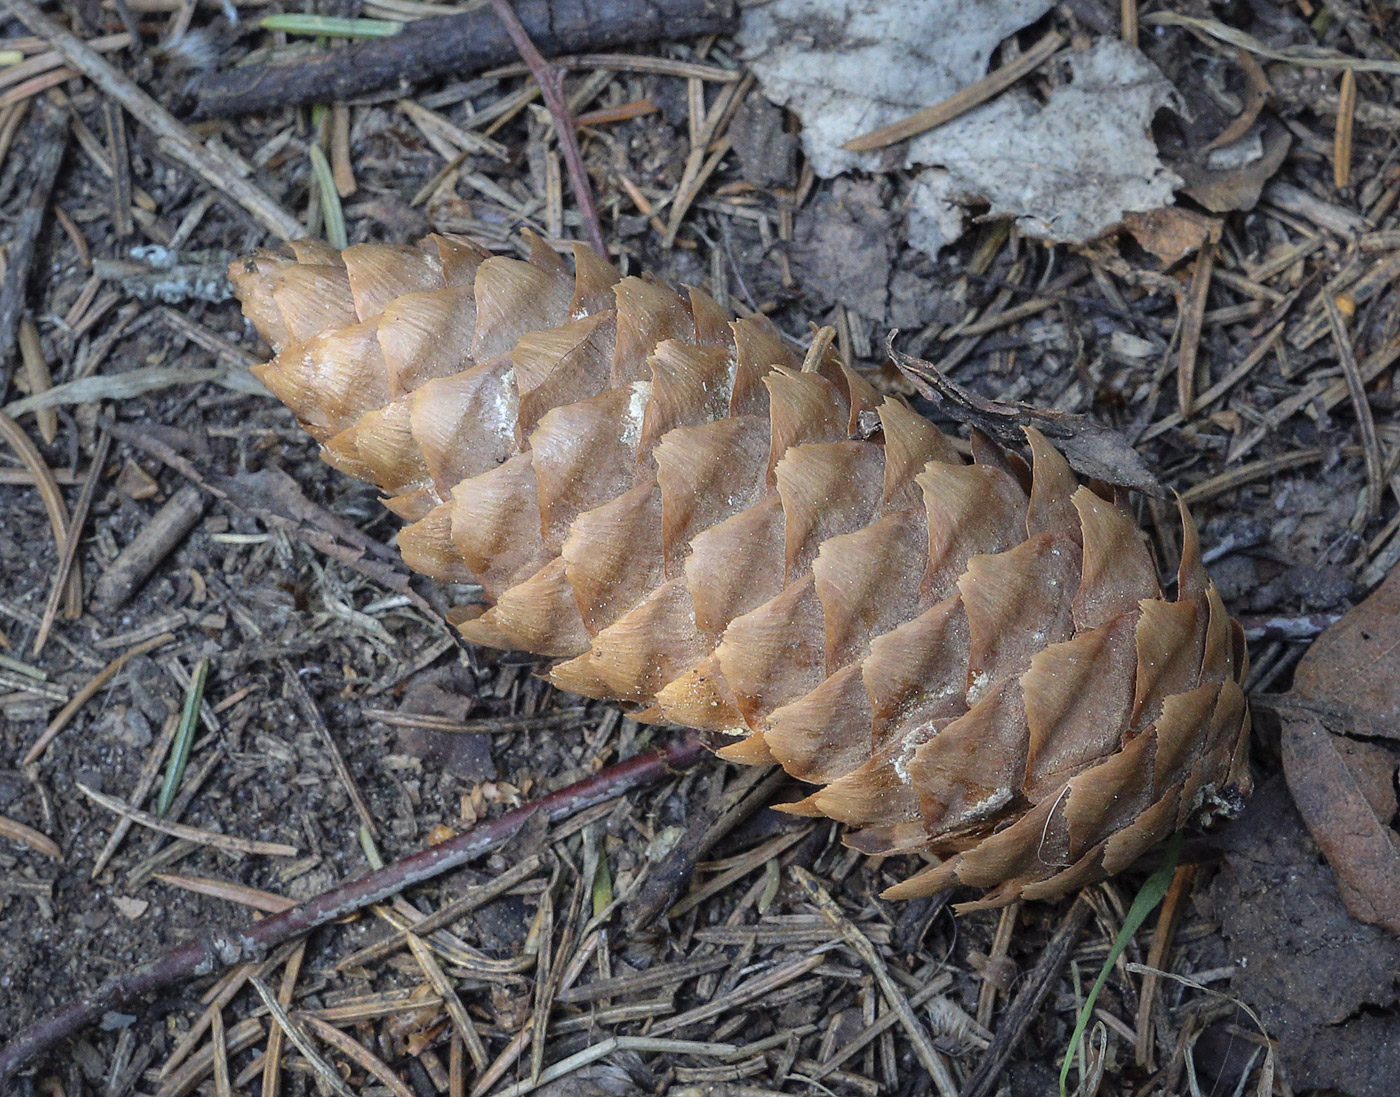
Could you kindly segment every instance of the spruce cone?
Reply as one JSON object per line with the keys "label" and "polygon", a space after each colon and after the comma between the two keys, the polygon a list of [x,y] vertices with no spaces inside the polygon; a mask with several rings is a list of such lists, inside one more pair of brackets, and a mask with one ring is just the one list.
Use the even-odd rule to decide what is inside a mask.
{"label": "spruce cone", "polygon": [[490,255],[463,239],[435,234],[414,247],[359,245],[339,253],[309,240],[235,263],[230,273],[246,314],[278,354],[256,372],[323,445],[328,463],[378,485],[407,525],[398,540],[409,566],[444,581],[480,583],[492,608],[458,626],[471,641],[555,658],[548,677],[563,690],[631,704],[640,719],[670,721],[736,736],[719,754],[746,763],[774,762],[820,789],[789,810],[848,823],[850,844],[869,853],[928,851],[944,859],[886,893],[911,898],[961,883],[989,889],[980,906],[1056,896],[1120,870],[1199,811],[1248,791],[1244,640],[1202,567],[1195,530],[1186,512],[1176,599],[1165,598],[1136,525],[1110,502],[1076,481],[1062,456],[1032,429],[1026,432],[1033,465],[977,442],[969,465],[934,426],[896,399],[883,399],[831,354],[802,363],[764,323],[729,319],[709,297],[618,273],[588,248],[576,247],[576,273],[536,239],[529,262]]}

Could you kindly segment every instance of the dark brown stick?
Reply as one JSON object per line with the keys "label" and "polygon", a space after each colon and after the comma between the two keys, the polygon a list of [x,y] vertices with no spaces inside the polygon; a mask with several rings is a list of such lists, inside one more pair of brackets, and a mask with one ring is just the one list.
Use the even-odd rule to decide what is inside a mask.
{"label": "dark brown stick", "polygon": [[0,404],[9,386],[15,359],[15,347],[19,321],[25,305],[26,291],[38,236],[67,142],[68,115],[66,111],[45,98],[39,99],[31,123],[31,135],[27,150],[31,165],[25,185],[25,196],[16,217],[6,257],[6,269],[3,283],[0,287]]}
{"label": "dark brown stick", "polygon": [[[514,60],[517,51],[501,23],[488,11],[416,20],[393,38],[364,41],[312,57],[235,69],[205,76],[194,87],[198,117],[232,116],[318,102],[325,103],[400,88],[447,74],[466,74]],[[519,0],[515,10],[527,35],[545,55],[602,49],[663,39],[730,33],[738,26],[735,0]]]}
{"label": "dark brown stick", "polygon": [[986,1097],[994,1091],[1006,1064],[1036,1017],[1055,980],[1067,962],[1076,942],[1092,914],[1092,907],[1082,895],[1075,902],[1045,949],[1003,1018],[992,1041],[962,1091],[960,1097]]}
{"label": "dark brown stick", "polygon": [[792,779],[777,766],[773,771],[747,788],[727,806],[709,813],[707,818],[695,819],[668,856],[646,880],[637,896],[628,906],[627,933],[637,933],[647,928],[675,903],[692,878],[698,861],[723,837],[772,801],[781,789]]}
{"label": "dark brown stick", "polygon": [[708,754],[694,733],[686,733],[665,746],[625,761],[496,818],[479,824],[453,838],[339,886],[289,910],[231,930],[215,930],[187,940],[152,962],[105,981],[98,989],[23,1029],[0,1052],[0,1085],[12,1077],[15,1072],[60,1042],[101,1019],[102,1015],[185,979],[211,974],[230,965],[256,962],[281,943],[445,873],[505,843],[538,811],[556,822],[595,805],[657,782],[675,771],[695,765]]}
{"label": "dark brown stick", "polygon": [[605,258],[608,253],[599,221],[591,185],[582,157],[577,137],[577,125],[563,93],[563,71],[545,60],[522,25],[509,0],[492,0],[493,10],[505,28],[516,49],[536,80],[553,120],[585,231],[594,250]]}
{"label": "dark brown stick", "polygon": [[155,513],[147,524],[113,561],[96,582],[93,595],[93,608],[100,614],[110,613],[132,597],[160,563],[190,532],[203,516],[205,505],[204,495],[194,486],[184,485]]}

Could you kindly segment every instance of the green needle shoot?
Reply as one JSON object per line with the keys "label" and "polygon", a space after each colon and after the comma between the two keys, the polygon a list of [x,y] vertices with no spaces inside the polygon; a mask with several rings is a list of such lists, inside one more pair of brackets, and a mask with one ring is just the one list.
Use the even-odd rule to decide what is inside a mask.
{"label": "green needle shoot", "polygon": [[187,764],[210,665],[209,660],[205,658],[198,661],[194,667],[186,694],[180,720],[167,765],[166,774],[157,802],[157,816],[164,818],[170,809]]}
{"label": "green needle shoot", "polygon": [[404,29],[404,23],[396,21],[362,18],[345,18],[316,15],[291,13],[268,15],[260,20],[259,25],[263,29],[301,35],[347,38],[385,38],[397,35]]}

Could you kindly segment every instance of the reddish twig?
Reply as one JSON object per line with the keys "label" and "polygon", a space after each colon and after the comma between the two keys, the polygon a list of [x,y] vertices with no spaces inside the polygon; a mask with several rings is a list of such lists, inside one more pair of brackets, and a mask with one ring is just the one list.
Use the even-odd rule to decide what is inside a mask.
{"label": "reddish twig", "polygon": [[590,181],[583,163],[574,117],[563,94],[563,70],[547,62],[532,41],[515,12],[509,0],[491,0],[494,12],[503,25],[517,50],[538,84],[547,107],[551,114],[585,231],[591,245],[599,255],[606,257],[608,253],[601,229]]}
{"label": "reddish twig", "polygon": [[0,1083],[63,1039],[74,1036],[108,1012],[185,979],[213,973],[230,965],[257,962],[277,945],[440,875],[506,843],[537,811],[556,821],[661,780],[675,771],[693,766],[708,754],[693,731],[665,746],[618,764],[496,818],[481,823],[451,839],[341,885],[289,910],[231,930],[214,930],[187,940],[157,959],[103,983],[99,988],[25,1028],[0,1050]]}

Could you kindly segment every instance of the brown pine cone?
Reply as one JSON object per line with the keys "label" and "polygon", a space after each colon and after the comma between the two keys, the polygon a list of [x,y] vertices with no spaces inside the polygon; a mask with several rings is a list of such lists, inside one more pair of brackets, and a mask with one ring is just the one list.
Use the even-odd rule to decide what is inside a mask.
{"label": "brown pine cone", "polygon": [[746,763],[774,762],[820,789],[788,810],[848,823],[850,844],[869,853],[928,852],[944,859],[885,893],[910,898],[961,883],[989,889],[981,906],[1056,896],[1120,870],[1199,811],[1248,792],[1244,640],[1202,567],[1195,529],[1186,513],[1176,599],[1164,598],[1138,528],[1110,501],[1078,484],[1061,455],[1036,431],[1026,430],[1032,464],[982,445],[969,465],[933,425],[896,399],[881,398],[831,352],[801,362],[766,323],[728,318],[707,295],[619,274],[588,248],[576,247],[576,274],[537,239],[529,262],[489,255],[463,238],[434,235],[414,247],[361,245],[339,252],[309,240],[235,263],[230,273],[246,314],[278,354],[256,372],[323,445],[326,461],[385,490],[389,507],[409,522],[398,541],[409,566],[445,581],[480,583],[492,608],[457,625],[470,641],[554,657],[549,679],[567,691],[629,703],[640,719],[676,722],[736,737],[718,753]]}

